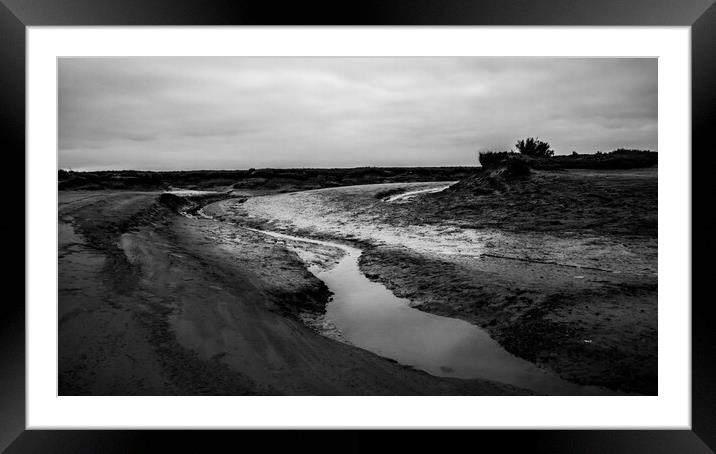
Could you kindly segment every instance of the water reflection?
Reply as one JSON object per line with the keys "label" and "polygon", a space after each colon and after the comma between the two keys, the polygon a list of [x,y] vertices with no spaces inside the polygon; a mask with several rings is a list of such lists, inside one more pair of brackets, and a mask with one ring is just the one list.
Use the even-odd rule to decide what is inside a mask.
{"label": "water reflection", "polygon": [[459,378],[482,378],[510,384],[550,395],[576,395],[615,394],[610,391],[595,387],[575,385],[505,351],[485,330],[461,320],[429,314],[410,307],[407,300],[397,297],[383,285],[371,281],[360,272],[358,261],[361,250],[340,244],[303,238],[271,232],[263,232],[269,235],[285,239],[341,248],[347,253],[338,264],[326,271],[316,271],[317,277],[324,281],[330,290],[334,293],[332,301],[327,305],[326,318],[337,327],[343,337],[351,344],[435,375]]}

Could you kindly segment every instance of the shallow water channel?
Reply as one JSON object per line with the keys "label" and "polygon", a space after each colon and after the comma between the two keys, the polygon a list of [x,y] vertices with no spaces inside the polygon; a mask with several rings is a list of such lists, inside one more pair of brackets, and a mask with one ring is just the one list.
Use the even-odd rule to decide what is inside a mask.
{"label": "shallow water channel", "polygon": [[613,394],[613,392],[595,387],[578,385],[565,381],[527,361],[519,358],[506,351],[481,328],[461,320],[430,314],[410,307],[408,300],[397,297],[382,284],[371,281],[360,272],[358,261],[362,251],[347,245],[298,237],[274,232],[256,230],[279,239],[310,243],[342,249],[346,254],[337,265],[323,271],[316,269],[311,270],[335,294],[326,309],[326,319],[338,329],[344,339],[353,345],[437,376],[488,379],[552,395],[580,395]]}

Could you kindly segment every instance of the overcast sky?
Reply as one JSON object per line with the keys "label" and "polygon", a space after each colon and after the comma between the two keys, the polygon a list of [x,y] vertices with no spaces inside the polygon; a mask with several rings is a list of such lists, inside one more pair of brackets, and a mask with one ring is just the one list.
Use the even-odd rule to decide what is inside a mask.
{"label": "overcast sky", "polygon": [[549,142],[557,153],[608,151],[619,147],[657,150],[657,59],[444,58],[207,58],[64,58],[59,60],[59,167],[80,170],[105,169],[231,169],[255,167],[324,167],[442,165],[477,165],[477,151],[510,149],[518,139],[534,135]]}

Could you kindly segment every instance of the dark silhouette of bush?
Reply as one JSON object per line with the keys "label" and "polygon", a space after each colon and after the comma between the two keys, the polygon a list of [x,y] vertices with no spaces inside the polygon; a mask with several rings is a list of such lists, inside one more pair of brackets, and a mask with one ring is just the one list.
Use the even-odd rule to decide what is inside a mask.
{"label": "dark silhouette of bush", "polygon": [[554,151],[550,147],[549,143],[531,137],[526,139],[520,140],[514,145],[520,153],[531,157],[540,158],[548,158],[554,155]]}
{"label": "dark silhouette of bush", "polygon": [[515,178],[527,176],[531,173],[531,168],[530,164],[527,159],[517,154],[510,154],[505,159],[505,169],[504,176],[508,178]]}
{"label": "dark silhouette of bush", "polygon": [[480,152],[478,156],[480,164],[484,167],[487,167],[498,164],[506,159],[511,155],[516,155],[517,153],[505,151],[500,152],[492,151],[485,152]]}
{"label": "dark silhouette of bush", "polygon": [[511,178],[526,176],[530,174],[532,165],[536,159],[518,153],[505,151],[501,152],[488,151],[479,153],[479,160],[485,172],[492,177]]}
{"label": "dark silhouette of bush", "polygon": [[[479,154],[479,160],[483,168],[492,168],[501,166],[512,165],[524,166],[538,170],[562,170],[561,166],[551,160],[538,158],[514,152],[502,151],[504,152],[495,152],[488,151]],[[518,165],[513,163],[518,161]]]}

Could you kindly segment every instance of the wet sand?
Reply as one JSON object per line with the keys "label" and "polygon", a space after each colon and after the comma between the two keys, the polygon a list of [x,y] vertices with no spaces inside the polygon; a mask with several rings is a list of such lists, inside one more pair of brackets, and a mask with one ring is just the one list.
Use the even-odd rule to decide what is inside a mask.
{"label": "wet sand", "polygon": [[[403,366],[361,349],[322,336],[300,321],[303,314],[321,314],[329,297],[325,284],[309,272],[300,256],[280,241],[226,223],[182,216],[158,202],[160,193],[120,192],[62,192],[59,199],[59,391],[61,395],[279,395],[491,395],[522,394],[530,392],[487,380],[466,380],[437,377]],[[327,264],[337,258],[328,251],[313,251],[314,261]]]}

